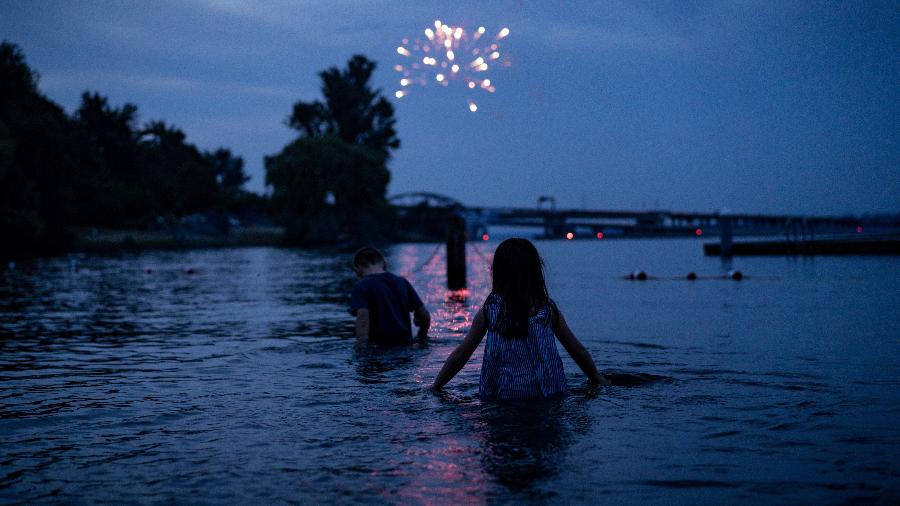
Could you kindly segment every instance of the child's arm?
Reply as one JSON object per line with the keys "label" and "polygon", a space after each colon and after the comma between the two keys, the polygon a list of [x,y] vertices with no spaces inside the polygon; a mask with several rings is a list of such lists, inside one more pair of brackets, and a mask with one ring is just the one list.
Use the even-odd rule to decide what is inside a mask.
{"label": "child's arm", "polygon": [[554,331],[557,338],[582,371],[583,371],[591,382],[602,385],[609,385],[610,383],[605,377],[598,372],[595,364],[590,354],[578,340],[567,324],[561,312],[557,309],[558,319],[555,326]]}
{"label": "child's arm", "polygon": [[436,378],[432,386],[433,389],[440,389],[447,383],[462,369],[482,340],[487,330],[487,323],[483,307],[477,313],[473,321],[471,328],[461,344],[449,355],[445,363]]}
{"label": "child's arm", "polygon": [[429,328],[431,323],[430,314],[423,304],[422,306],[413,313],[413,322],[418,328],[417,338],[421,339],[426,339]]}
{"label": "child's arm", "polygon": [[369,321],[369,313],[368,309],[361,308],[356,311],[355,333],[357,338],[357,342],[360,343],[364,342],[368,339],[370,322]]}
{"label": "child's arm", "polygon": [[415,289],[408,280],[404,279],[407,291],[407,296],[410,303],[410,307],[419,307],[413,313],[413,322],[418,328],[417,338],[421,339],[426,339],[429,328],[431,323],[430,314],[418,294]]}

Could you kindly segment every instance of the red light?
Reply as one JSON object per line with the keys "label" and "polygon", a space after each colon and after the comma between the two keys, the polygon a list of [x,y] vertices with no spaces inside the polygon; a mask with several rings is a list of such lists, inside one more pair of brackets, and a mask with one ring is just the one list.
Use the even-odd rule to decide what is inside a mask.
{"label": "red light", "polygon": [[601,239],[603,238],[603,234],[602,232],[598,232],[596,235],[597,239]]}
{"label": "red light", "polygon": [[574,236],[573,232],[567,232],[565,237],[566,237],[567,240],[571,240],[575,237]]}
{"label": "red light", "polygon": [[862,228],[861,226],[857,226],[857,233],[862,233]]}
{"label": "red light", "polygon": [[481,237],[483,241],[488,241],[489,239],[489,235],[487,234],[483,234]]}
{"label": "red light", "polygon": [[695,235],[697,236],[701,236],[703,232],[702,229],[698,228],[695,231]]}

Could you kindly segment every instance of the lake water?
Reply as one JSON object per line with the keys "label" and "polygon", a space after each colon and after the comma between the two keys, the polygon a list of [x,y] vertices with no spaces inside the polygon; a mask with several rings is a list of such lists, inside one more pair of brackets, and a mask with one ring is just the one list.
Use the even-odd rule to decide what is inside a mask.
{"label": "lake water", "polygon": [[[891,257],[737,258],[732,266],[704,256],[698,240],[604,240],[536,243],[546,261],[551,292],[575,332],[616,385],[592,390],[570,358],[562,351],[572,394],[562,400],[522,405],[481,403],[476,397],[481,348],[440,396],[426,390],[490,289],[488,262],[496,241],[469,245],[469,296],[451,301],[444,287],[444,251],[434,245],[398,245],[389,250],[392,269],[408,276],[434,314],[431,344],[407,349],[355,349],[346,303],[353,281],[348,256],[275,248],[223,249],[35,261],[0,273],[0,502],[360,503],[786,503],[899,502],[900,493],[900,259]],[[746,275],[740,282],[716,278],[734,267]],[[652,277],[642,283],[621,278],[639,268]],[[674,279],[696,270],[699,281]]]}

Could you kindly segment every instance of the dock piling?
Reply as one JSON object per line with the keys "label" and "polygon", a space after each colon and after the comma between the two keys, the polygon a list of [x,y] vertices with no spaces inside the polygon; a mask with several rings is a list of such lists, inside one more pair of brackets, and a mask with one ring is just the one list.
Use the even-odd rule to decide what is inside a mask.
{"label": "dock piling", "polygon": [[465,220],[457,215],[453,215],[450,220],[446,246],[447,268],[447,285],[449,290],[458,290],[466,288],[467,284],[466,261],[466,231]]}
{"label": "dock piling", "polygon": [[720,238],[720,255],[723,257],[730,257],[731,255],[733,238],[733,222],[732,217],[721,213],[718,218],[718,222]]}

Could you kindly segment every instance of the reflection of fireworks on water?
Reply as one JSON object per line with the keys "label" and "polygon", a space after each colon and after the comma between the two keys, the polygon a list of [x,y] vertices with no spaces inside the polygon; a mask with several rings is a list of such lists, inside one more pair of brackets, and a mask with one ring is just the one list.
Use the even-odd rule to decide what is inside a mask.
{"label": "reflection of fireworks on water", "polygon": [[[442,86],[449,86],[452,81],[462,83],[468,90],[494,93],[496,89],[490,77],[493,70],[510,65],[510,60],[501,53],[499,42],[509,34],[509,28],[503,28],[493,36],[486,35],[486,29],[482,26],[470,32],[461,27],[442,24],[440,20],[435,20],[433,30],[430,26],[424,30],[424,39],[417,38],[413,39],[404,38],[401,45],[397,47],[397,53],[404,58],[403,63],[395,65],[394,70],[401,76],[399,80],[400,88],[395,93],[395,97],[399,99],[409,94],[412,85],[424,86],[435,83]],[[477,112],[478,106],[471,97],[467,101],[470,112]]]}

